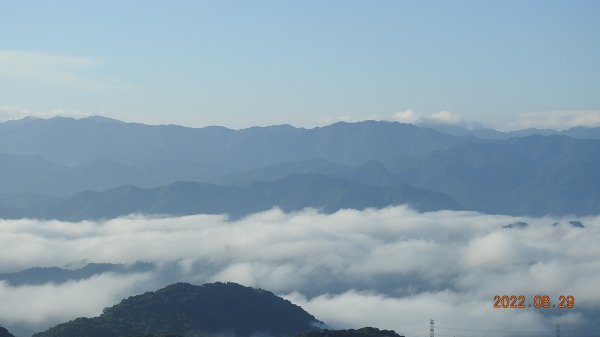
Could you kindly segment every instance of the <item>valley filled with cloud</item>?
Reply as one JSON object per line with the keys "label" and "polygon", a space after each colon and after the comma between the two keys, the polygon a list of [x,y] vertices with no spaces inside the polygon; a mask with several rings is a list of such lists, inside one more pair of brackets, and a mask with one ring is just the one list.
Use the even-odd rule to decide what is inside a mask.
{"label": "valley filled with cloud", "polygon": [[600,42],[600,1],[177,1],[3,1],[0,58],[0,337],[586,337],[600,337]]}
{"label": "valley filled with cloud", "polygon": [[[597,282],[600,278],[600,217],[577,218],[585,227],[570,223],[571,218],[527,218],[456,211],[418,212],[403,206],[373,210],[341,210],[332,214],[323,214],[311,209],[288,214],[274,209],[233,221],[224,216],[204,215],[165,217],[128,216],[105,221],[62,222],[26,219],[0,220],[0,272],[5,275],[34,267],[56,267],[75,269],[90,263],[121,263],[131,265],[139,261],[151,263],[153,267],[146,270],[100,272],[89,277],[35,284],[0,282],[0,320],[18,335],[25,335],[80,316],[95,316],[124,298],[180,281],[198,284],[217,281],[232,282],[263,288],[289,299],[333,327],[358,327],[370,325],[418,336],[428,333],[429,319],[434,319],[442,334],[470,336],[486,330],[488,335],[548,334],[560,323],[565,336],[569,334],[569,326],[594,327],[591,318],[599,310],[600,292]],[[495,295],[524,295],[531,304],[535,295],[547,295],[556,303],[560,295],[573,295],[576,302],[574,309],[493,309]]]}

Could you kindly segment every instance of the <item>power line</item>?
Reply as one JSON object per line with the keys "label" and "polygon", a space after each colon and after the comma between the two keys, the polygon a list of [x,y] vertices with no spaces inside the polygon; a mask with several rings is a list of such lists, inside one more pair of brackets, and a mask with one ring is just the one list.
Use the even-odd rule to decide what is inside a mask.
{"label": "power line", "polygon": [[[545,337],[550,336],[554,331],[556,337],[561,337],[561,333],[571,336],[576,335],[574,331],[568,329],[563,331],[558,324],[555,329],[541,330],[511,330],[487,329],[465,328],[437,326],[437,330],[443,330],[443,333],[435,333],[435,323],[433,319],[430,319],[429,337],[479,337],[481,333],[492,334],[500,334],[513,337],[538,337],[536,336]],[[411,335],[411,337],[423,337],[427,336],[427,333],[423,333],[416,335]],[[456,331],[460,333],[456,334],[451,332]]]}

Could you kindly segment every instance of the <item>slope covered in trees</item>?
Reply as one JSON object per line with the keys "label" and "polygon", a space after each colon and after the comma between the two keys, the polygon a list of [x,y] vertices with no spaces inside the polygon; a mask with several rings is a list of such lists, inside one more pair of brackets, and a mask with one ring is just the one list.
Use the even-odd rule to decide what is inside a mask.
{"label": "slope covered in trees", "polygon": [[370,327],[364,327],[360,329],[330,330],[326,329],[318,331],[308,331],[301,334],[297,337],[404,337],[398,334],[394,331],[390,330],[381,330],[376,328]]}
{"label": "slope covered in trees", "polygon": [[1,326],[0,327],[0,337],[16,337],[10,333],[7,329]]}
{"label": "slope covered in trees", "polygon": [[320,322],[301,308],[265,290],[246,287],[233,283],[215,283],[196,286],[185,283],[177,283],[156,291],[131,297],[112,307],[105,309],[101,316],[93,318],[79,318],[34,335],[36,337],[108,337],[158,335],[170,335],[193,336],[218,334],[226,334],[236,336],[250,336],[260,333],[268,334],[275,337],[291,337],[308,330],[315,329]]}

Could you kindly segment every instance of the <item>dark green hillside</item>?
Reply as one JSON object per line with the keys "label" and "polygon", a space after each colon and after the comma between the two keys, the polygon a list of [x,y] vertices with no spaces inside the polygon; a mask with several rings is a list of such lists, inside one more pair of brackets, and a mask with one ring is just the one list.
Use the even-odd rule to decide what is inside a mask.
{"label": "dark green hillside", "polygon": [[218,333],[229,334],[236,336],[250,336],[257,333],[266,333],[276,337],[290,337],[314,328],[319,321],[301,308],[267,291],[243,286],[233,283],[215,283],[199,286],[183,283],[177,283],[157,291],[131,297],[112,307],[105,309],[101,316],[93,318],[79,318],[34,335],[36,337],[104,337],[164,335],[198,336]]}
{"label": "dark green hillside", "polygon": [[0,337],[16,337],[13,335],[6,329],[1,326],[0,327]]}
{"label": "dark green hillside", "polygon": [[360,329],[336,330],[331,330],[311,331],[302,333],[297,337],[404,337],[391,330],[380,330],[376,328],[370,327],[365,327]]}

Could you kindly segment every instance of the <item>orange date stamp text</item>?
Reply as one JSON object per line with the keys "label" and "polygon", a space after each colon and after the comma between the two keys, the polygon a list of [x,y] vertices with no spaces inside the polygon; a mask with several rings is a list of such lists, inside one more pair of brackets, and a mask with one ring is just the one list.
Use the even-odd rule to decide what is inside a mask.
{"label": "orange date stamp text", "polygon": [[562,295],[558,296],[555,302],[549,295],[537,295],[530,297],[528,302],[526,296],[520,295],[517,296],[513,295],[502,295],[504,296],[495,295],[493,301],[494,301],[493,308],[500,309],[523,309],[527,308],[546,309],[554,308],[565,309],[571,309],[575,307],[575,298],[571,295]]}

